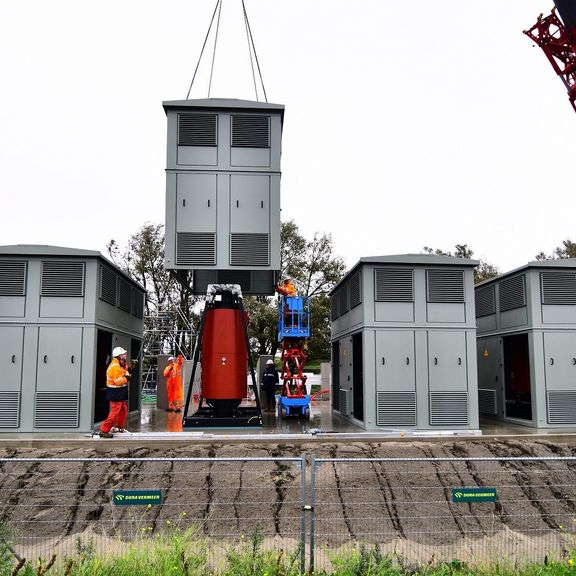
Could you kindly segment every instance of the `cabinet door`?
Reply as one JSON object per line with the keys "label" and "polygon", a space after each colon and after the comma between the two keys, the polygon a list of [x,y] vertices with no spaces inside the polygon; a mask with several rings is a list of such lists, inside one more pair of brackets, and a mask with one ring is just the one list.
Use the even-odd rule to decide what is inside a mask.
{"label": "cabinet door", "polygon": [[415,391],[415,376],[414,331],[378,331],[376,335],[376,382],[378,391]]}
{"label": "cabinet door", "polygon": [[24,327],[0,327],[0,429],[9,428],[18,428],[20,424],[20,410],[21,396],[23,343]]}
{"label": "cabinet door", "polygon": [[457,331],[428,331],[428,338],[429,391],[446,391],[467,390],[466,333]]}
{"label": "cabinet door", "polygon": [[39,327],[37,391],[80,391],[82,339],[82,327]]}
{"label": "cabinet door", "polygon": [[270,226],[270,177],[266,175],[232,175],[230,197],[231,233],[268,233]]}
{"label": "cabinet door", "polygon": [[217,196],[217,176],[205,174],[177,174],[176,213],[176,226],[177,232],[216,232]]}
{"label": "cabinet door", "polygon": [[21,391],[22,369],[23,341],[24,327],[18,327],[2,326],[0,330],[0,390],[5,391]]}
{"label": "cabinet door", "polygon": [[576,390],[576,334],[564,333],[544,333],[544,346],[546,385],[547,390]]}

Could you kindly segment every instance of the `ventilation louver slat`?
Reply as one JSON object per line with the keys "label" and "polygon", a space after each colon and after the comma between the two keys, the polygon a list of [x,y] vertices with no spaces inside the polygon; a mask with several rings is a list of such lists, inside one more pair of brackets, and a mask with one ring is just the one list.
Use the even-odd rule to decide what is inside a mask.
{"label": "ventilation louver slat", "polygon": [[144,294],[137,289],[133,289],[132,301],[133,305],[132,314],[136,317],[142,320],[144,309]]}
{"label": "ventilation louver slat", "polygon": [[351,309],[361,304],[362,300],[361,287],[361,275],[359,270],[351,277],[349,282],[350,300],[350,307]]}
{"label": "ventilation louver slat", "polygon": [[339,289],[338,293],[338,297],[339,301],[338,305],[340,316],[348,312],[350,308],[349,301],[349,285],[350,284],[346,283]]}
{"label": "ventilation louver slat", "polygon": [[377,425],[390,427],[403,426],[416,426],[416,396],[414,392],[377,392]]}
{"label": "ventilation louver slat", "polygon": [[375,290],[377,302],[414,302],[413,269],[401,269],[383,268],[381,269],[375,269]]}
{"label": "ventilation louver slat", "polygon": [[47,391],[36,391],[34,414],[34,428],[77,428],[79,424],[79,392]]}
{"label": "ventilation louver slat", "polygon": [[563,391],[548,391],[547,395],[548,403],[548,424],[569,425],[576,424],[576,391],[570,390]]}
{"label": "ventilation louver slat", "polygon": [[0,428],[19,428],[20,403],[20,391],[0,391]]}
{"label": "ventilation louver slat", "polygon": [[576,272],[543,272],[541,275],[541,295],[543,304],[554,305],[572,305],[576,304]]}
{"label": "ventilation louver slat", "polygon": [[117,294],[117,276],[112,270],[104,266],[100,266],[100,277],[99,298],[104,301],[113,306],[116,306]]}
{"label": "ventilation louver slat", "polygon": [[179,265],[214,266],[216,263],[216,235],[213,233],[177,233],[176,262]]}
{"label": "ventilation louver slat", "polygon": [[26,278],[27,264],[25,261],[5,260],[0,260],[0,296],[24,296],[26,293]]}
{"label": "ventilation louver slat", "polygon": [[501,312],[518,308],[526,305],[525,277],[524,275],[520,275],[507,280],[503,280],[499,285],[499,303]]}
{"label": "ventilation louver slat", "polygon": [[338,292],[336,292],[331,295],[330,299],[331,307],[331,320],[333,321],[337,319],[340,315],[338,306],[339,302]]}
{"label": "ventilation louver slat", "polygon": [[188,113],[178,115],[178,146],[217,146],[217,114]]}
{"label": "ventilation louver slat", "polygon": [[85,266],[83,262],[51,261],[42,261],[41,286],[41,296],[64,297],[82,297],[84,294],[84,270]]}
{"label": "ventilation louver slat", "polygon": [[464,282],[464,272],[461,270],[432,270],[427,270],[427,301],[430,303],[464,303],[465,299]]}
{"label": "ventilation louver slat", "polygon": [[468,396],[467,392],[445,391],[447,392],[430,392],[430,424],[433,426],[468,426]]}
{"label": "ventilation louver slat", "polygon": [[233,266],[270,266],[270,243],[268,234],[252,233],[232,233],[230,236],[230,264]]}
{"label": "ventilation louver slat", "polygon": [[119,282],[118,307],[122,310],[126,312],[131,313],[132,309],[132,289],[129,283],[120,277]]}
{"label": "ventilation louver slat", "polygon": [[475,291],[475,317],[477,318],[495,314],[496,310],[495,297],[495,287],[492,285],[486,287],[480,288]]}
{"label": "ventilation louver slat", "polygon": [[497,408],[496,391],[491,389],[478,389],[479,407],[479,412],[484,414],[493,415],[497,415]]}
{"label": "ventilation louver slat", "polygon": [[268,116],[254,115],[232,115],[232,147],[270,148],[270,128],[269,130],[270,121]]}
{"label": "ventilation louver slat", "polygon": [[349,415],[349,410],[348,401],[349,391],[347,390],[340,389],[339,392],[339,410],[341,414],[345,415]]}

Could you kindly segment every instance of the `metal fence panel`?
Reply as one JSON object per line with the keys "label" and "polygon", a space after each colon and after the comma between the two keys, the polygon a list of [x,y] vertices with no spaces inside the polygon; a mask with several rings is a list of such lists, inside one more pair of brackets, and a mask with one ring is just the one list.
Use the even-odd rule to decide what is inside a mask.
{"label": "metal fence panel", "polygon": [[[311,566],[330,571],[340,556],[354,550],[375,550],[382,556],[387,554],[403,562],[427,563],[457,560],[473,563],[495,562],[504,559],[513,564],[563,557],[574,545],[576,510],[576,457],[511,458],[484,457],[472,458],[426,458],[321,458],[312,460],[310,485],[313,514],[310,524]],[[490,498],[490,487],[495,489],[495,499]],[[464,496],[471,501],[457,501]]]}
{"label": "metal fence panel", "polygon": [[30,560],[49,559],[54,553],[60,558],[70,558],[87,553],[108,556],[127,552],[127,545],[148,546],[164,536],[175,536],[186,541],[190,553],[201,552],[212,569],[224,567],[229,551],[248,548],[256,542],[262,550],[282,551],[304,569],[303,535],[305,530],[302,500],[306,493],[306,475],[302,473],[303,458],[0,458],[0,516],[11,529],[11,545],[16,555]]}

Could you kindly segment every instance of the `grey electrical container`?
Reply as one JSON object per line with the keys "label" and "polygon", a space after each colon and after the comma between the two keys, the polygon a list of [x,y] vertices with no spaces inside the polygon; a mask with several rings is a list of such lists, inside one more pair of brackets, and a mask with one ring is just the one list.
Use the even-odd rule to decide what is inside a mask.
{"label": "grey electrical container", "polygon": [[480,414],[537,428],[552,428],[576,425],[576,259],[534,262],[476,285],[476,301],[479,398]]}
{"label": "grey electrical container", "polygon": [[366,429],[478,429],[478,421],[473,272],[478,261],[443,256],[411,254],[362,258],[331,292],[332,392],[332,409]]}
{"label": "grey electrical container", "polygon": [[193,291],[204,294],[209,283],[240,283],[244,294],[273,294],[277,273],[280,268],[280,159],[284,105],[233,99],[200,99],[163,102],[168,124],[167,143],[166,234],[165,267],[178,271],[193,270]]}
{"label": "grey electrical container", "polygon": [[[132,358],[139,358],[143,331],[144,289],[96,251],[33,245],[0,246],[0,432],[90,432],[95,424],[105,418],[108,411],[105,374],[114,346],[123,346]],[[133,375],[130,391],[129,410],[139,410],[140,375],[138,368]]]}

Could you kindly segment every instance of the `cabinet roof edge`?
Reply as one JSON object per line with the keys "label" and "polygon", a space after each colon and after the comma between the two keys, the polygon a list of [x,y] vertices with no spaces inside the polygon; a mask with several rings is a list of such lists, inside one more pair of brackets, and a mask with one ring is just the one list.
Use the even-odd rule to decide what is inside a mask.
{"label": "cabinet roof edge", "polygon": [[243,110],[258,111],[256,110],[279,111],[283,118],[285,105],[272,103],[248,100],[223,98],[208,98],[206,99],[191,99],[185,100],[163,101],[163,107],[166,113],[170,110],[197,109],[211,109],[215,108],[239,110]]}

